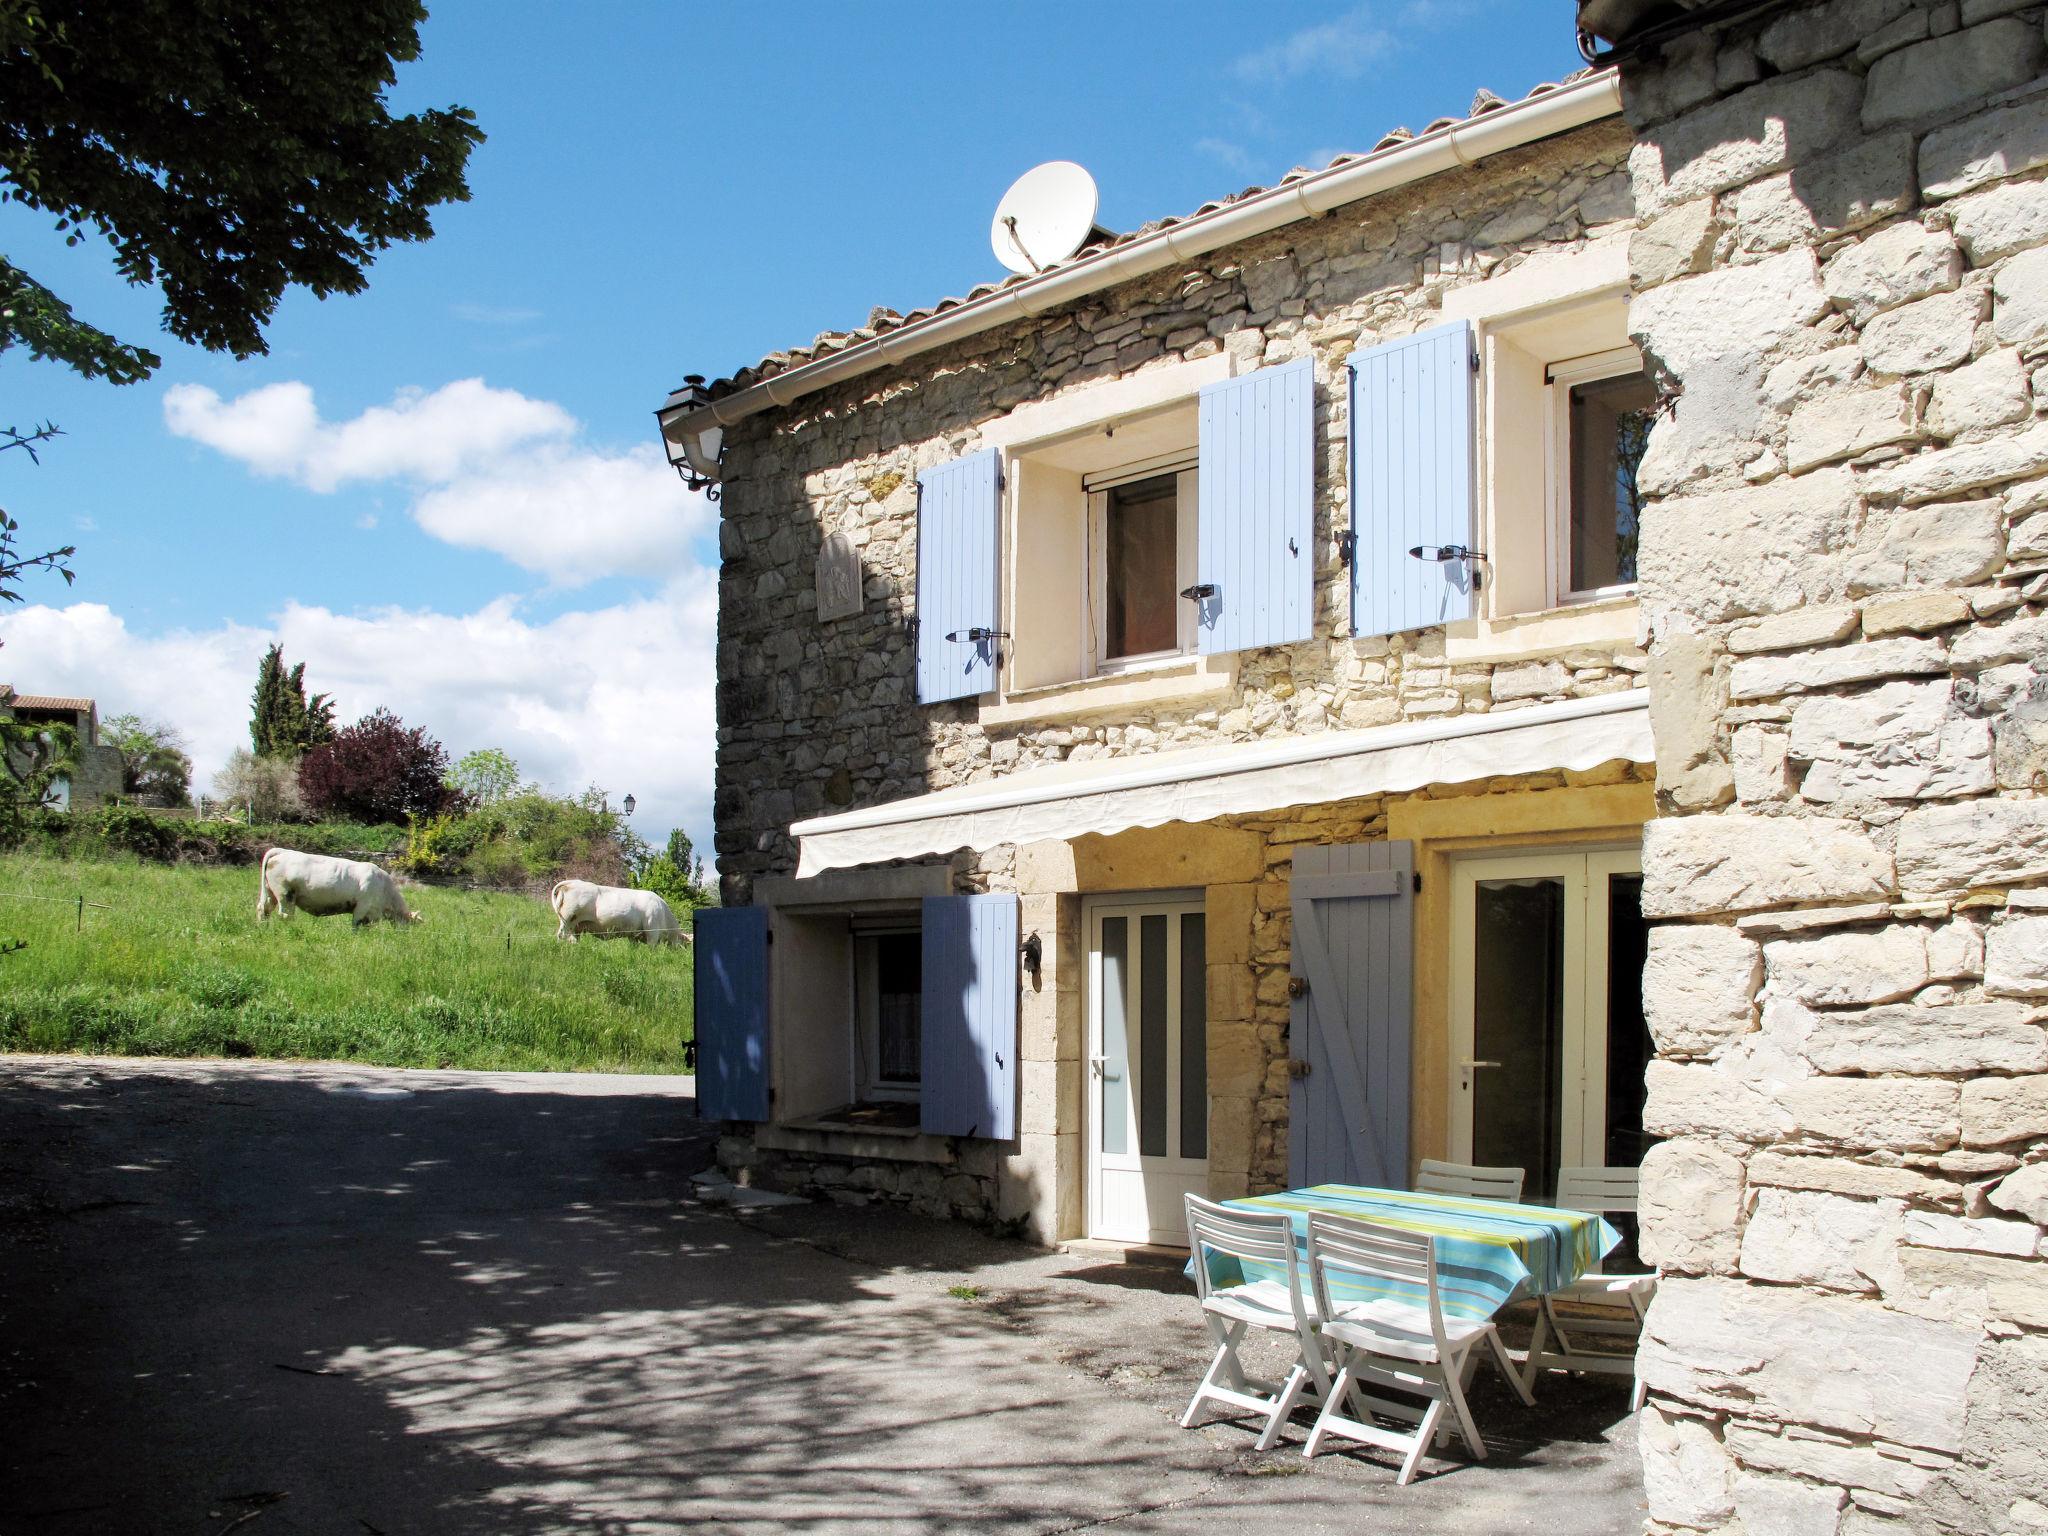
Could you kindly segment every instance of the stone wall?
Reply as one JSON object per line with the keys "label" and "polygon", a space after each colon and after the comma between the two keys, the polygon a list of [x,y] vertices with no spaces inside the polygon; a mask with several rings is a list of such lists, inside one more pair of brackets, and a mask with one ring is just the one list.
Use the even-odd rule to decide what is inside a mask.
{"label": "stone wall", "polygon": [[[748,901],[753,879],[794,867],[791,820],[877,803],[1045,763],[1509,707],[1641,685],[1642,658],[1632,645],[1569,648],[1514,666],[1451,663],[1442,629],[1353,642],[1337,539],[1344,526],[1344,360],[1354,348],[1436,323],[1445,292],[1633,229],[1624,125],[1612,119],[1216,253],[1201,265],[1171,269],[1027,323],[987,334],[739,423],[728,432],[722,505],[716,839],[727,901]],[[1313,355],[1318,379],[1317,640],[1243,654],[1234,689],[1177,706],[984,729],[978,700],[918,707],[912,683],[916,473],[978,447],[981,429],[1020,406],[1143,369],[1225,353],[1239,371]],[[821,542],[843,532],[861,551],[865,607],[854,617],[819,623],[813,578]]]}
{"label": "stone wall", "polygon": [[1646,457],[1641,601],[1651,642],[1662,814],[1645,835],[1646,906],[1655,919],[1645,991],[1659,1053],[1649,1079],[1649,1128],[1668,1137],[1644,1163],[1644,1250],[1665,1269],[1641,1363],[1653,1395],[1641,1426],[1652,1529],[1762,1533],[1999,1532],[2048,1527],[2048,909],[2048,488],[2048,51],[2042,8],[2003,0],[1832,0],[1697,31],[1623,67],[1636,201],[1648,221],[1632,245],[1632,329],[1677,396]]}

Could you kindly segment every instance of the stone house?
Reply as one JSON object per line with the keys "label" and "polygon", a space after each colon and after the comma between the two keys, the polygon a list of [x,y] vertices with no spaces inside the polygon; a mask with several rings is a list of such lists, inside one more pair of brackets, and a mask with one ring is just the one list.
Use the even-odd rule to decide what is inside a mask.
{"label": "stone house", "polygon": [[68,725],[74,730],[78,744],[79,767],[71,774],[57,779],[53,786],[56,810],[90,810],[121,796],[124,779],[124,761],[117,748],[100,743],[96,701],[90,698],[17,693],[10,685],[0,684],[0,717],[26,722]]}
{"label": "stone house", "polygon": [[1668,4],[1583,0],[1593,70],[1510,104],[1482,92],[1470,112],[907,316],[890,312],[669,400],[662,428],[722,490],[717,847],[728,908],[699,915],[700,1096],[727,1165],[752,1181],[1014,1223],[1040,1240],[1175,1241],[1179,1198],[1329,1181],[1405,1184],[1422,1157],[1525,1166],[1538,1199],[1563,1165],[1642,1165],[1644,1253],[1665,1271],[1642,1356],[1644,1461],[1653,1530],[1741,1532],[2000,1531],[2048,1526],[2048,801],[2048,438],[2035,381],[2048,349],[2048,16],[2008,0]]}

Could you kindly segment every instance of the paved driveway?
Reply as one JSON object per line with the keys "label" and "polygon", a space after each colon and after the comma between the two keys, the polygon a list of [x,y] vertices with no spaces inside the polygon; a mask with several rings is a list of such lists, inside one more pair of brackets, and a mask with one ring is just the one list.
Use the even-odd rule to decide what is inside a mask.
{"label": "paved driveway", "polygon": [[1173,1274],[1052,1254],[881,1211],[806,1205],[739,1214],[693,1201],[688,1177],[711,1151],[683,1081],[385,1071],[356,1068],[0,1059],[0,1533],[363,1533],[1076,1531],[1248,1533],[1347,1530],[1635,1532],[1643,1518],[1623,1383],[1557,1381],[1530,1414],[1488,1386],[1474,1404],[1496,1459],[1395,1489],[1385,1460],[1256,1453],[1240,1427],[1181,1432],[1173,1422],[1203,1361],[1195,1310]]}

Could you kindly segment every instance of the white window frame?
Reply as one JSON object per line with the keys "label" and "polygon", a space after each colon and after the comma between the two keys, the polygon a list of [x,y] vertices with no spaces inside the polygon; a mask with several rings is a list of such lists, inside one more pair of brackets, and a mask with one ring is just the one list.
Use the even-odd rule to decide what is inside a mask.
{"label": "white window frame", "polygon": [[1551,574],[1550,593],[1553,606],[1564,607],[1635,595],[1639,583],[1631,582],[1590,589],[1577,589],[1571,586],[1571,523],[1572,471],[1569,396],[1573,386],[1641,372],[1645,366],[1638,347],[1628,345],[1546,365],[1546,393],[1548,458],[1546,504],[1546,536]]}
{"label": "white window frame", "polygon": [[907,915],[900,918],[854,920],[849,944],[852,996],[850,1011],[855,1032],[853,1103],[920,1102],[922,1085],[883,1082],[880,1070],[879,974],[874,940],[885,935],[922,934],[921,920]]}
{"label": "white window frame", "polygon": [[[1088,677],[1098,677],[1145,671],[1180,663],[1197,651],[1197,606],[1178,595],[1197,582],[1197,551],[1198,481],[1194,449],[1084,477],[1088,522],[1088,563],[1084,604],[1088,627],[1086,650]],[[1108,490],[1117,485],[1170,473],[1176,475],[1176,644],[1173,649],[1113,658],[1108,656],[1107,547]]]}

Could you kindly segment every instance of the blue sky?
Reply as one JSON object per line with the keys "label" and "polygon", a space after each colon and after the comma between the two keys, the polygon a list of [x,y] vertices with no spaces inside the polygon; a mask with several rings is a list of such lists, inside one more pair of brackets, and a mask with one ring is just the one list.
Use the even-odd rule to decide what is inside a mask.
{"label": "blue sky", "polygon": [[1122,229],[1375,141],[1388,127],[1464,112],[1480,85],[1512,99],[1577,67],[1569,0],[1372,0],[1357,6],[493,3],[440,0],[395,94],[399,106],[470,105],[489,137],[471,162],[472,201],[440,212],[435,240],[386,253],[357,298],[288,297],[270,331],[270,355],[241,363],[184,348],[158,332],[156,295],[121,284],[99,248],[66,249],[39,219],[0,208],[0,247],[96,322],[165,355],[151,381],[119,390],[10,353],[0,363],[0,421],[56,420],[66,432],[37,466],[0,457],[0,497],[35,543],[76,542],[78,585],[31,582],[28,607],[0,617],[0,679],[37,691],[80,690],[181,727],[206,779],[242,736],[257,658],[277,636],[349,719],[383,702],[461,750],[501,744],[557,789],[595,781],[639,797],[643,833],[681,824],[709,848],[714,514],[655,460],[651,409],[685,372],[726,373],[770,350],[861,323],[875,304],[907,310],[999,274],[986,239],[993,203],[1014,176],[1043,159],[1078,159],[1102,187],[1101,223]]}

